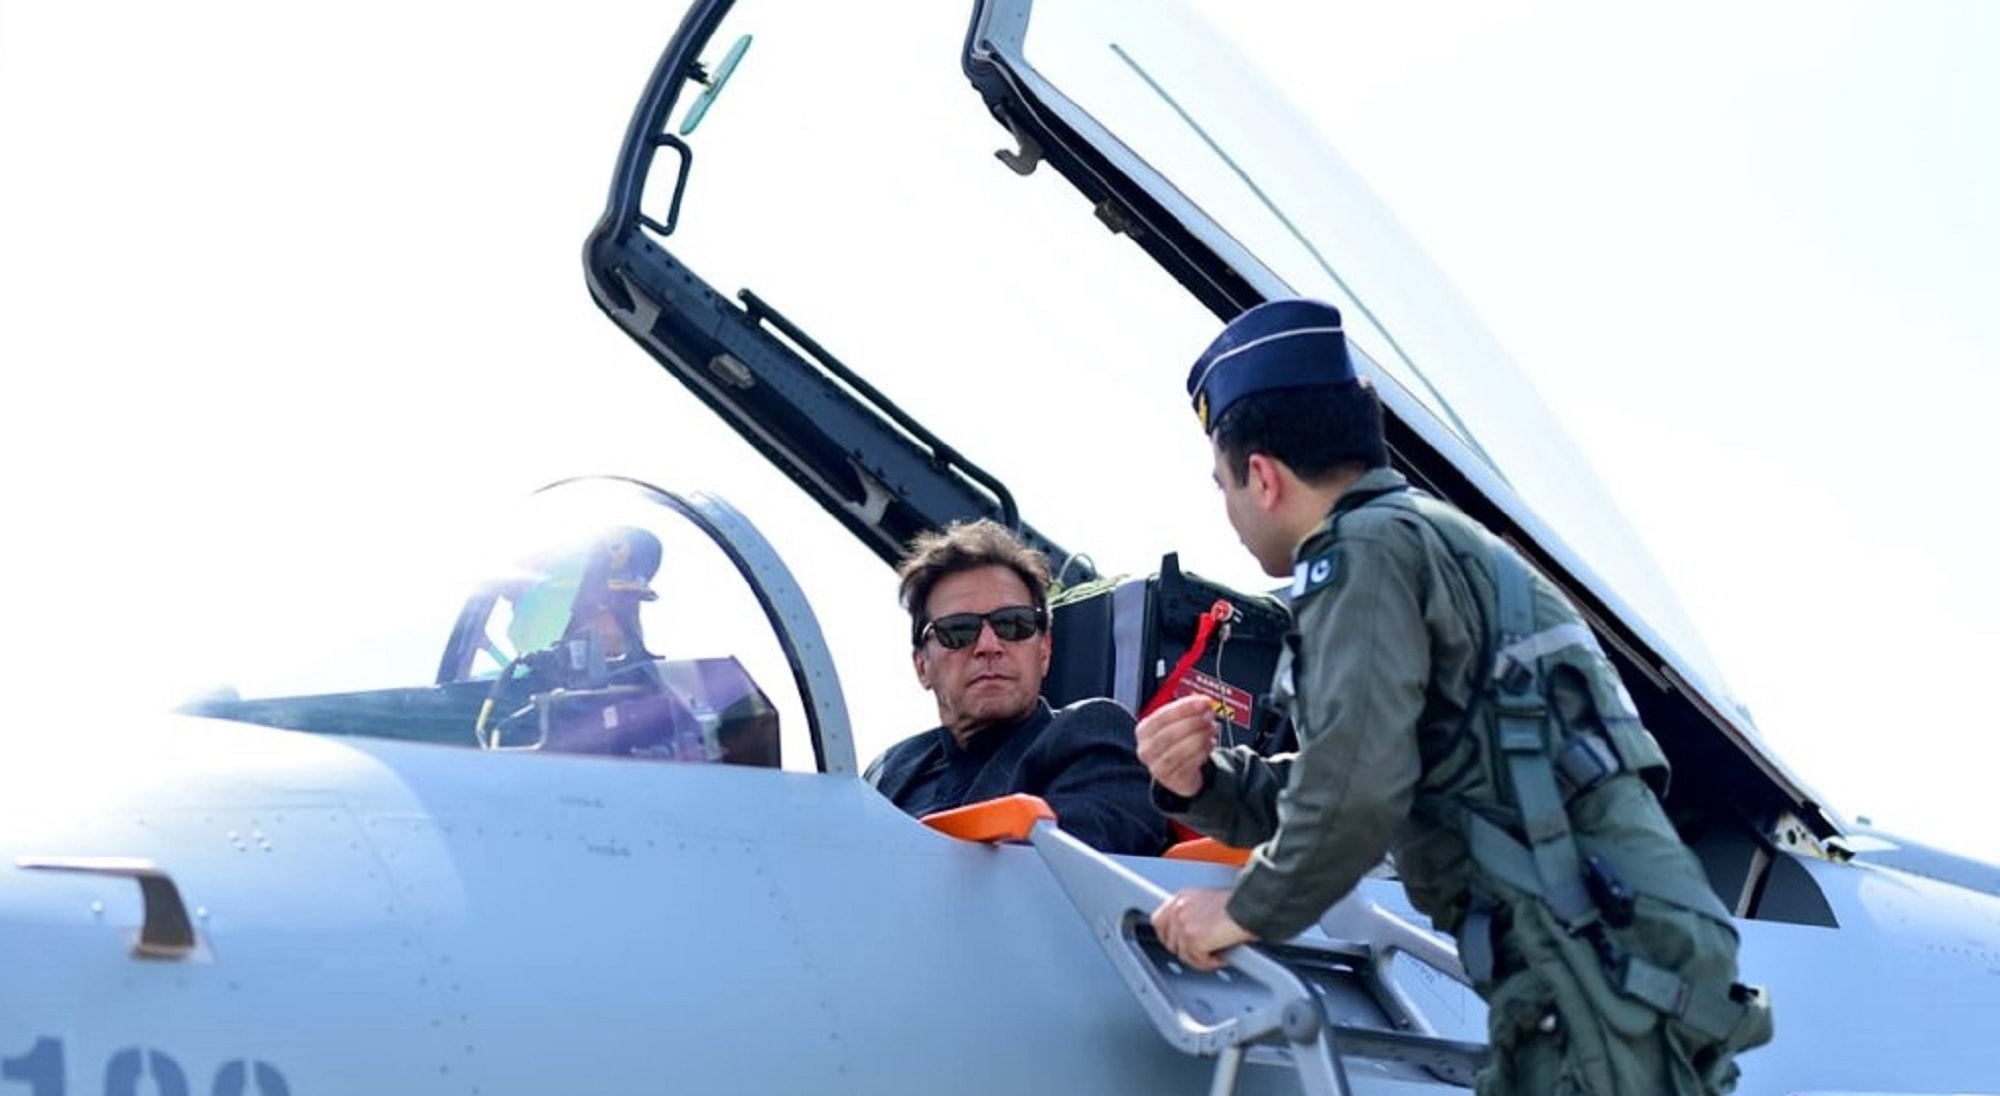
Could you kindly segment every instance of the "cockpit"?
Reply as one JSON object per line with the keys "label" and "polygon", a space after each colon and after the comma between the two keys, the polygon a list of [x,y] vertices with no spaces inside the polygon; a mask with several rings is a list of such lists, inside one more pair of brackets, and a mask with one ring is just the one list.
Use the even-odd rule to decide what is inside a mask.
{"label": "cockpit", "polygon": [[370,659],[378,680],[307,691],[232,684],[185,703],[183,712],[311,732],[419,741],[491,751],[579,754],[639,761],[693,762],[779,768],[788,755],[811,766],[823,747],[814,730],[827,722],[851,760],[838,691],[814,704],[801,692],[799,668],[825,657],[811,616],[768,544],[727,504],[710,496],[676,496],[629,480],[564,481],[532,496],[520,513],[481,531],[476,547],[456,553],[466,572],[447,585],[464,593],[454,615],[440,614],[429,627],[386,626],[375,646],[404,656]]}
{"label": "cockpit", "polygon": [[[1208,542],[1183,489],[1208,471],[1200,444],[1082,448],[1045,444],[1056,428],[1112,414],[1189,429],[1178,385],[1156,374],[1210,337],[1216,317],[1277,292],[1314,292],[1387,323],[1387,301],[1429,302],[1438,318],[1460,315],[1403,271],[1367,206],[1316,236],[1260,199],[1276,192],[1220,169],[1174,105],[1213,89],[1246,90],[1247,68],[1205,66],[1167,32],[1180,21],[1120,19],[1102,3],[1073,6],[1089,33],[1061,31],[1063,10],[982,4],[970,38],[960,11],[923,5],[878,33],[923,39],[962,67],[869,66],[824,49],[820,23],[847,18],[824,5],[766,2],[704,6],[669,47],[629,134],[607,209],[585,251],[586,275],[596,304],[714,415],[807,495],[864,550],[889,563],[914,534],[958,517],[993,516],[1044,550],[1083,596],[1054,602],[1062,654],[1044,687],[1051,702],[1108,694],[1136,711],[1196,640],[1199,622],[1227,591],[1257,588],[1211,563],[1242,556],[1235,544]],[[318,733],[410,739],[479,750],[855,772],[857,753],[837,675],[804,594],[762,539],[720,501],[601,479],[544,490],[519,525],[485,519],[453,542],[455,573],[424,585],[452,598],[357,658],[284,658],[287,667],[384,668],[377,681],[259,686],[239,679],[184,710]],[[1589,615],[1675,765],[1677,822],[1708,854],[1732,907],[1751,912],[1783,847],[1807,846],[1836,830],[1816,799],[1767,754],[1709,676],[1698,644],[1676,642],[1678,612],[1632,612],[1653,599],[1647,557],[1616,543],[1579,553],[1563,537],[1619,540],[1611,503],[1586,492],[1540,417],[1519,413],[1530,387],[1482,343],[1427,346],[1448,324],[1413,316],[1354,343],[1391,403],[1394,456],[1412,478],[1527,548]],[[1237,613],[1193,680],[1248,726],[1284,621],[1259,598],[1236,597]],[[1355,188],[1284,152],[1309,147],[1280,128],[1246,134],[1277,157],[1265,174],[1314,210]],[[916,311],[853,268],[860,254],[947,286]],[[1087,213],[1066,191],[1055,215],[1029,190],[1056,176],[1079,187],[1098,220],[1129,239],[1073,231]],[[855,156],[855,103],[869,103],[870,131],[923,158]],[[1093,555],[1069,551],[1026,521],[1015,487],[1053,527],[1082,528]],[[1221,588],[1186,582],[1155,537],[1173,537]],[[984,140],[928,140],[952,102]],[[901,405],[847,363],[919,380]],[[1010,254],[974,250],[938,225],[965,225]],[[1219,117],[1283,118],[1280,102],[1250,112],[1214,105]],[[1338,249],[1343,275],[1323,268],[1321,242]],[[868,719],[881,737],[922,725]],[[798,172],[799,163],[843,164],[841,172]],[[912,95],[920,76],[943,90]]]}

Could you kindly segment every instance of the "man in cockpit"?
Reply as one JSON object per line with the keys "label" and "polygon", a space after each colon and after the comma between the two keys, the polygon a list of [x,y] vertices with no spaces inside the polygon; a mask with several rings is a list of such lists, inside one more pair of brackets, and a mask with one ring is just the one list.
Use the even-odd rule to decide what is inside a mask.
{"label": "man in cockpit", "polygon": [[1012,793],[1030,793],[1048,801],[1064,831],[1105,852],[1157,856],[1169,841],[1168,821],[1150,802],[1150,778],[1136,757],[1132,716],[1111,699],[1091,699],[1054,711],[1040,695],[1053,650],[1047,597],[1051,574],[1044,557],[998,523],[982,519],[923,534],[914,540],[898,569],[901,602],[911,615],[914,671],[920,684],[934,694],[941,725],[895,744],[869,767],[864,778],[897,805],[917,817]]}

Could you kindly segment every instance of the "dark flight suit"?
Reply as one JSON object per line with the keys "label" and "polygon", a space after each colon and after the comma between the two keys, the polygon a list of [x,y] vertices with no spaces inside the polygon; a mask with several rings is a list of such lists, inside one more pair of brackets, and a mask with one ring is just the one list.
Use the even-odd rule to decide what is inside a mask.
{"label": "dark flight suit", "polygon": [[[1308,928],[1389,852],[1413,904],[1459,940],[1461,956],[1488,1008],[1494,1062],[1481,1076],[1480,1093],[1716,1093],[1734,1086],[1734,1052],[1769,1040],[1769,1013],[1761,994],[1734,986],[1736,933],[1705,877],[1640,775],[1666,764],[1587,630],[1556,589],[1534,575],[1531,599],[1537,626],[1571,644],[1561,652],[1578,673],[1556,673],[1556,704],[1531,726],[1555,742],[1566,725],[1614,748],[1611,773],[1561,806],[1579,848],[1612,865],[1615,880],[1641,893],[1614,928],[1591,909],[1592,928],[1552,912],[1520,832],[1508,765],[1495,741],[1487,688],[1497,608],[1495,539],[1440,502],[1416,495],[1398,472],[1378,468],[1355,483],[1298,551],[1293,594],[1296,623],[1274,687],[1275,700],[1291,715],[1301,745],[1295,755],[1264,758],[1245,748],[1215,751],[1201,792],[1190,801],[1156,788],[1155,800],[1195,829],[1254,853],[1237,879],[1227,912],[1260,939],[1284,940]],[[1665,1005],[1660,988],[1695,987],[1693,1014],[1670,1017],[1627,992],[1636,991]],[[1653,977],[1613,987],[1610,961]]]}
{"label": "dark flight suit", "polygon": [[1041,699],[1025,718],[980,729],[963,747],[941,726],[899,742],[869,766],[863,778],[904,810],[918,817],[1012,793],[1036,794],[1048,802],[1063,830],[1103,852],[1156,856],[1166,847],[1171,833],[1166,819],[1149,800],[1150,777],[1136,756],[1133,716],[1112,700],[1091,698],[1054,711]]}

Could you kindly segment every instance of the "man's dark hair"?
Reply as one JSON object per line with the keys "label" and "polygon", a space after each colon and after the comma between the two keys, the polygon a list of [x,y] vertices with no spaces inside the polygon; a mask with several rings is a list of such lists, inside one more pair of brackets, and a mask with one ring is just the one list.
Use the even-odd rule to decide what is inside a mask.
{"label": "man's dark hair", "polygon": [[1247,478],[1249,456],[1260,452],[1281,461],[1306,483],[1322,482],[1342,465],[1357,464],[1368,470],[1388,465],[1381,402],[1371,384],[1361,383],[1266,390],[1242,397],[1227,409],[1211,433],[1234,479],[1239,485]]}
{"label": "man's dark hair", "polygon": [[924,627],[930,622],[926,613],[929,595],[937,583],[949,575],[990,566],[1003,566],[1013,571],[1027,587],[1034,608],[1046,610],[1051,573],[1044,554],[1021,541],[1011,530],[995,521],[984,519],[955,522],[942,529],[929,530],[914,538],[896,570],[900,580],[899,599],[911,616],[913,647],[922,647]]}

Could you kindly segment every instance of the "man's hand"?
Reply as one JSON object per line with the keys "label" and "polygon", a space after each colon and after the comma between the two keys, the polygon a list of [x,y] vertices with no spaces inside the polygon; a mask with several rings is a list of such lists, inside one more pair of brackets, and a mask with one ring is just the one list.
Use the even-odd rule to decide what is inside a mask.
{"label": "man's hand", "polygon": [[1202,788],[1202,768],[1215,744],[1218,731],[1212,700],[1194,695],[1180,698],[1160,707],[1138,722],[1135,732],[1138,756],[1158,785],[1187,799],[1197,796]]}
{"label": "man's hand", "polygon": [[1209,888],[1185,888],[1168,899],[1152,915],[1152,925],[1166,947],[1187,965],[1198,970],[1211,971],[1224,965],[1223,951],[1236,945],[1254,941],[1256,937],[1240,925],[1227,913],[1226,906],[1231,892],[1225,889]]}

